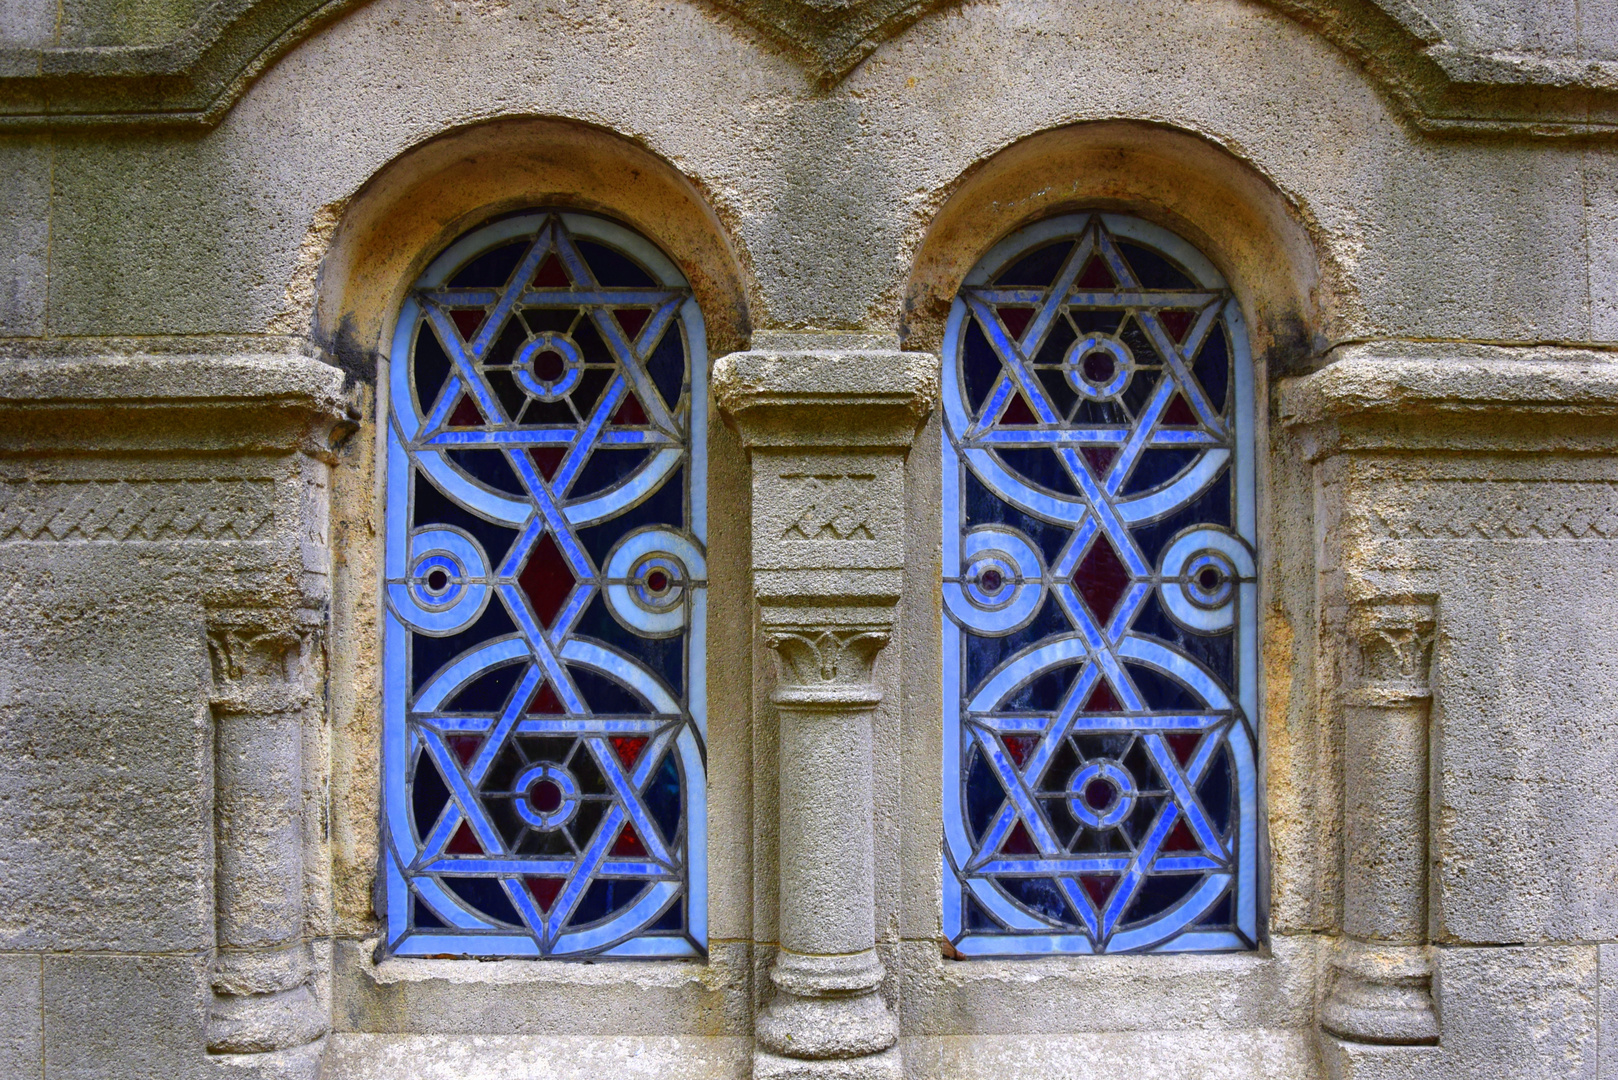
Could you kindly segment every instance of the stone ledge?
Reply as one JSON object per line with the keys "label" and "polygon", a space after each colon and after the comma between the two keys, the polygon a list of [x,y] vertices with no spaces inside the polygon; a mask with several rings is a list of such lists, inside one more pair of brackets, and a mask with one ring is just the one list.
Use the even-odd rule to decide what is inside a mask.
{"label": "stone ledge", "polygon": [[282,354],[137,354],[133,355],[22,357],[0,365],[0,451],[41,452],[156,449],[233,450],[303,450],[322,455],[357,415],[341,370],[306,356]]}
{"label": "stone ledge", "polygon": [[1311,431],[1313,457],[1352,445],[1363,447],[1483,450],[1518,443],[1593,451],[1618,447],[1618,352],[1550,346],[1500,346],[1449,343],[1381,342],[1338,347],[1329,365],[1309,375],[1283,380],[1278,390],[1278,419],[1283,427]]}
{"label": "stone ledge", "polygon": [[338,1031],[468,1035],[491,1033],[534,1035],[563,1030],[603,1039],[617,1031],[683,1037],[731,1036],[751,1033],[751,946],[736,942],[711,942],[709,961],[538,961],[518,959],[485,961],[393,957],[373,962],[378,938],[338,941],[334,953],[333,972],[334,1026]]}
{"label": "stone ledge", "polygon": [[758,335],[772,347],[729,354],[716,361],[712,375],[713,394],[728,423],[737,428],[747,446],[877,446],[908,447],[939,396],[938,358],[933,354],[859,347],[870,343],[865,335],[850,335],[845,348],[826,348],[839,339],[835,334],[811,333],[802,335]]}
{"label": "stone ledge", "polygon": [[550,1080],[599,1080],[602,1076],[623,1080],[705,1080],[719,1077],[740,1079],[751,1075],[752,1038],[743,1036],[564,1036],[437,1036],[340,1034],[331,1036],[323,1076],[330,1080],[395,1080],[401,1076],[419,1080],[527,1080],[542,1076]]}
{"label": "stone ledge", "polygon": [[934,941],[910,941],[901,946],[899,970],[904,986],[902,1012],[906,1034],[944,1036],[1083,1033],[1218,1028],[1222,1029],[1303,1028],[1312,1023],[1316,978],[1328,940],[1308,935],[1274,937],[1268,953],[1195,953],[1002,959],[943,960]]}

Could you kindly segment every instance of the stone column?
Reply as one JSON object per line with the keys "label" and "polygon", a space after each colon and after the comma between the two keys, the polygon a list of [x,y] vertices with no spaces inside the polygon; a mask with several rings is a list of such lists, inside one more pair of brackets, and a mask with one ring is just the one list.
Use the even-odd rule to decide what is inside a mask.
{"label": "stone column", "polygon": [[1428,937],[1429,720],[1432,695],[1429,678],[1436,614],[1429,598],[1398,598],[1358,602],[1350,611],[1351,675],[1344,702],[1344,940],[1333,960],[1334,980],[1322,1013],[1322,1027],[1341,1037],[1361,1042],[1413,1044],[1437,1042],[1438,1030],[1431,994],[1431,967],[1424,947]]}
{"label": "stone column", "polygon": [[316,967],[306,932],[304,852],[304,733],[309,709],[319,706],[321,683],[319,612],[304,611],[292,617],[281,611],[248,609],[214,612],[208,638],[215,685],[210,704],[215,726],[215,886],[217,950],[212,979],[214,994],[208,1015],[208,1050],[216,1055],[255,1055],[235,1063],[256,1065],[262,1075],[291,1078],[317,1075],[320,1062],[317,1048],[298,1053],[324,1036],[330,1026],[327,1011],[314,990]]}
{"label": "stone column", "polygon": [[771,699],[779,713],[780,949],[770,974],[776,994],[756,1021],[755,1077],[900,1077],[897,1021],[878,992],[885,970],[875,950],[872,759],[872,712],[883,699],[871,670],[892,629],[904,568],[903,476],[906,452],[936,399],[937,359],[848,335],[759,335],[753,351],[725,356],[714,367],[715,399],[749,449],[752,471],[752,566],[760,629],[778,658],[780,678]]}

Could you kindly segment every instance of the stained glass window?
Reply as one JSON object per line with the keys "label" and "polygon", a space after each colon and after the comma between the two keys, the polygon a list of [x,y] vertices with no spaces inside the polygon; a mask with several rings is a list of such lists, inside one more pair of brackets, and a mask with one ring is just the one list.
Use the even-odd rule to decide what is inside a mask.
{"label": "stained glass window", "polygon": [[391,352],[387,433],[384,650],[384,813],[387,949],[404,955],[700,957],[706,950],[704,718],[706,353],[703,318],[680,271],[654,245],[619,224],[583,213],[536,211],[500,219],[459,239],[433,261],[402,304]]}
{"label": "stained glass window", "polygon": [[1249,949],[1256,943],[1256,595],[1251,364],[1240,309],[1217,269],[1182,239],[1142,220],[1111,214],[1077,214],[1026,227],[996,246],[967,277],[951,310],[944,347],[943,546],[945,749],[945,932],[959,952],[969,956]]}

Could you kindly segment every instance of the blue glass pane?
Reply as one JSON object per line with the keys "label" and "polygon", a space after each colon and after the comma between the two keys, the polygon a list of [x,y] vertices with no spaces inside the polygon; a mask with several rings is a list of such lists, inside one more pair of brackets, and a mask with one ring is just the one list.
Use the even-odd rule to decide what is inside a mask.
{"label": "blue glass pane", "polygon": [[998,245],[955,300],[944,343],[944,601],[946,934],[966,956],[1254,947],[1259,937],[1256,888],[1256,602],[1250,360],[1239,307],[1218,271],[1181,239],[1144,221],[1116,215],[1078,213],[1033,225]]}
{"label": "blue glass pane", "polygon": [[703,802],[705,719],[693,707],[686,673],[704,670],[706,541],[693,501],[705,490],[706,355],[700,314],[678,269],[644,237],[593,215],[541,210],[507,216],[461,237],[432,262],[402,304],[390,363],[386,512],[383,748],[387,950],[412,955],[565,957],[634,954],[640,939],[656,936],[655,955],[701,957],[706,952],[705,823],[687,818]]}

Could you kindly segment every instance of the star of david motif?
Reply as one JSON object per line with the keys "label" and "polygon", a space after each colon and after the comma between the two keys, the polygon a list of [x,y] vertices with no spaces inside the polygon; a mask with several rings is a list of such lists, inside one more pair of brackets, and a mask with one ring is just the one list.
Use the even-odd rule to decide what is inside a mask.
{"label": "star of david motif", "polygon": [[451,246],[427,271],[401,311],[390,394],[385,719],[389,948],[405,954],[678,956],[703,953],[705,916],[692,884],[703,871],[701,824],[687,819],[702,803],[702,717],[692,711],[683,683],[700,665],[705,587],[700,441],[705,394],[700,319],[683,278],[661,253],[623,227],[583,214],[533,213],[490,224]]}
{"label": "star of david motif", "polygon": [[957,634],[945,654],[945,684],[959,712],[945,779],[956,793],[946,821],[947,859],[960,892],[946,899],[946,928],[966,953],[1252,947],[1250,669],[1253,566],[1249,541],[1251,482],[1236,375],[1245,359],[1238,309],[1216,271],[1173,235],[1125,217],[1081,215],[1040,224],[1002,243],[961,287],[946,343],[945,605]]}

